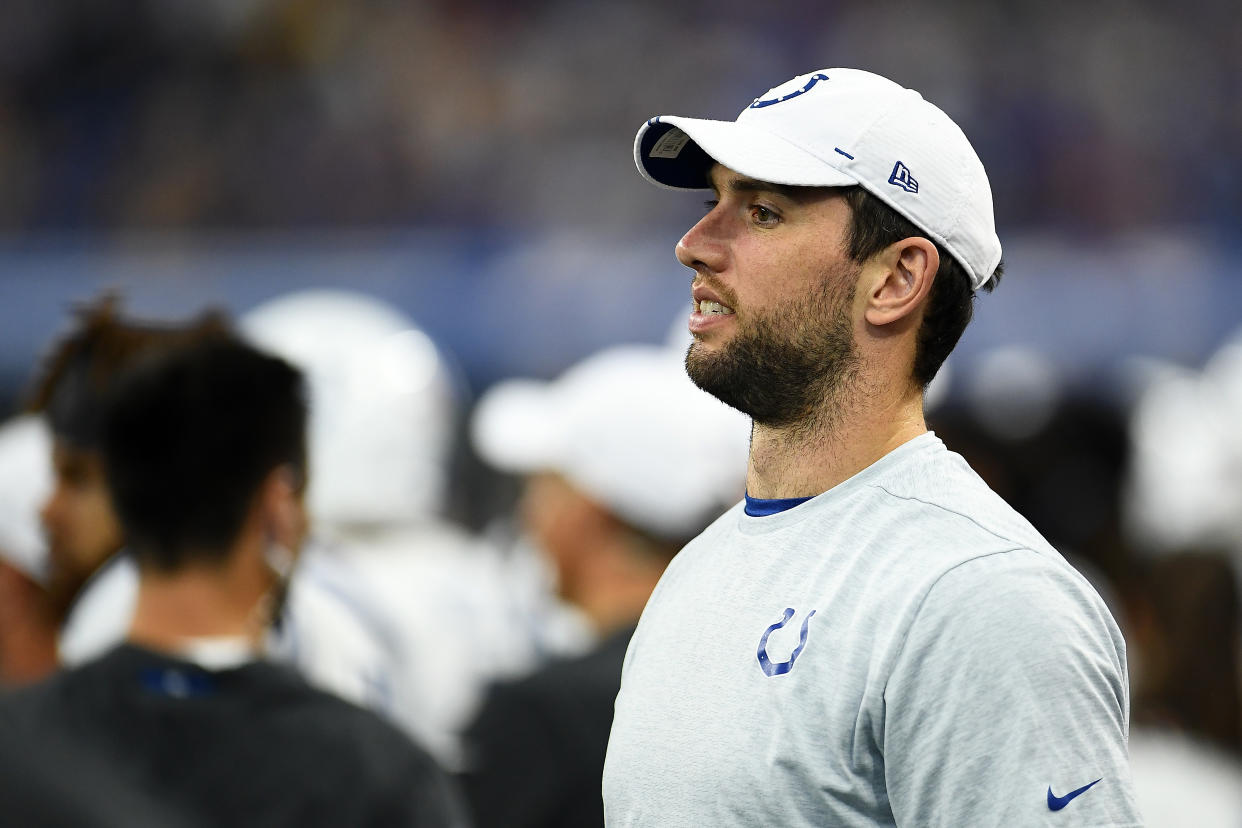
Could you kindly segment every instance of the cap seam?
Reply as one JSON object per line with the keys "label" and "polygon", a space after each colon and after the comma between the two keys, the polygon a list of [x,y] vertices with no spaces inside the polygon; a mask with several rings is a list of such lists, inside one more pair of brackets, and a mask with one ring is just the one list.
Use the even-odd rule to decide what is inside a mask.
{"label": "cap seam", "polygon": [[[948,234],[954,234],[958,228],[965,209],[965,199],[959,196],[948,230]],[[975,265],[966,261],[964,256],[958,256],[959,263],[964,265],[970,274],[972,284],[972,288],[976,289],[982,284],[983,280],[975,271]],[[964,180],[966,172],[965,165],[969,159],[963,155],[959,160],[959,167],[956,181]],[[946,240],[946,247],[952,249]]]}

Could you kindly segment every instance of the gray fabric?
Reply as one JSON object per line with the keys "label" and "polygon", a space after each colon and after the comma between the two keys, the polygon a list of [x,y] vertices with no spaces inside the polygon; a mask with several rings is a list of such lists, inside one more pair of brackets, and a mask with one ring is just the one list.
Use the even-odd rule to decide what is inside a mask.
{"label": "gray fabric", "polygon": [[[603,778],[606,823],[611,826],[1138,825],[1126,754],[1129,703],[1124,641],[1102,600],[1075,570],[931,433],[909,442],[841,485],[782,514],[752,519],[735,506],[677,556],[651,598],[627,654]],[[1047,789],[1060,798],[1097,779],[1102,781],[1053,812]]]}

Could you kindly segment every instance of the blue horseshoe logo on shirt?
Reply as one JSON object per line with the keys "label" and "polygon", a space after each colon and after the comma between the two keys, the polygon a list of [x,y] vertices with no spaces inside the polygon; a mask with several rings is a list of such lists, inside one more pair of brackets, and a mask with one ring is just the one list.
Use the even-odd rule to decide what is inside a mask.
{"label": "blue horseshoe logo on shirt", "polygon": [[830,79],[827,75],[822,73],[815,73],[802,88],[780,97],[763,100],[756,98],[748,108],[761,108],[788,101],[809,91],[821,80],[825,81]]}
{"label": "blue horseshoe logo on shirt", "polygon": [[814,609],[808,614],[801,627],[799,643],[792,653],[788,661],[777,663],[772,663],[767,654],[767,643],[770,635],[775,631],[784,627],[795,614],[795,609],[786,607],[781,620],[768,627],[761,638],[757,652],[758,662],[765,675],[769,677],[786,674],[791,670],[796,660],[806,645],[808,636],[809,622],[815,614]]}

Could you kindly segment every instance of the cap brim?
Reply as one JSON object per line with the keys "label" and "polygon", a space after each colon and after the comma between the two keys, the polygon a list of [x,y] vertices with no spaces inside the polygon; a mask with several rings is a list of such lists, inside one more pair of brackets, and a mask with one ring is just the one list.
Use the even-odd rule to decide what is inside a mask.
{"label": "cap brim", "polygon": [[553,384],[547,382],[524,379],[510,379],[493,386],[480,399],[471,420],[471,437],[473,446],[481,458],[499,470],[515,474],[531,473],[554,466],[558,460],[559,444],[556,438],[560,413]]}
{"label": "cap brim", "polygon": [[634,145],[635,162],[642,175],[654,184],[675,189],[705,189],[710,187],[708,174],[714,162],[745,176],[770,183],[795,186],[852,186],[859,182],[826,160],[804,150],[775,134],[744,123],[661,115],[645,123],[637,133]]}

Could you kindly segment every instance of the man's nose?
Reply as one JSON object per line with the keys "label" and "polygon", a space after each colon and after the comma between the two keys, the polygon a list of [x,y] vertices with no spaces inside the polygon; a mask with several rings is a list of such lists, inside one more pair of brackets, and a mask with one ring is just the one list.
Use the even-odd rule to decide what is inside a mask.
{"label": "man's nose", "polygon": [[675,254],[680,263],[697,271],[705,269],[715,274],[726,268],[728,252],[723,225],[725,219],[718,204],[684,234],[677,244]]}

